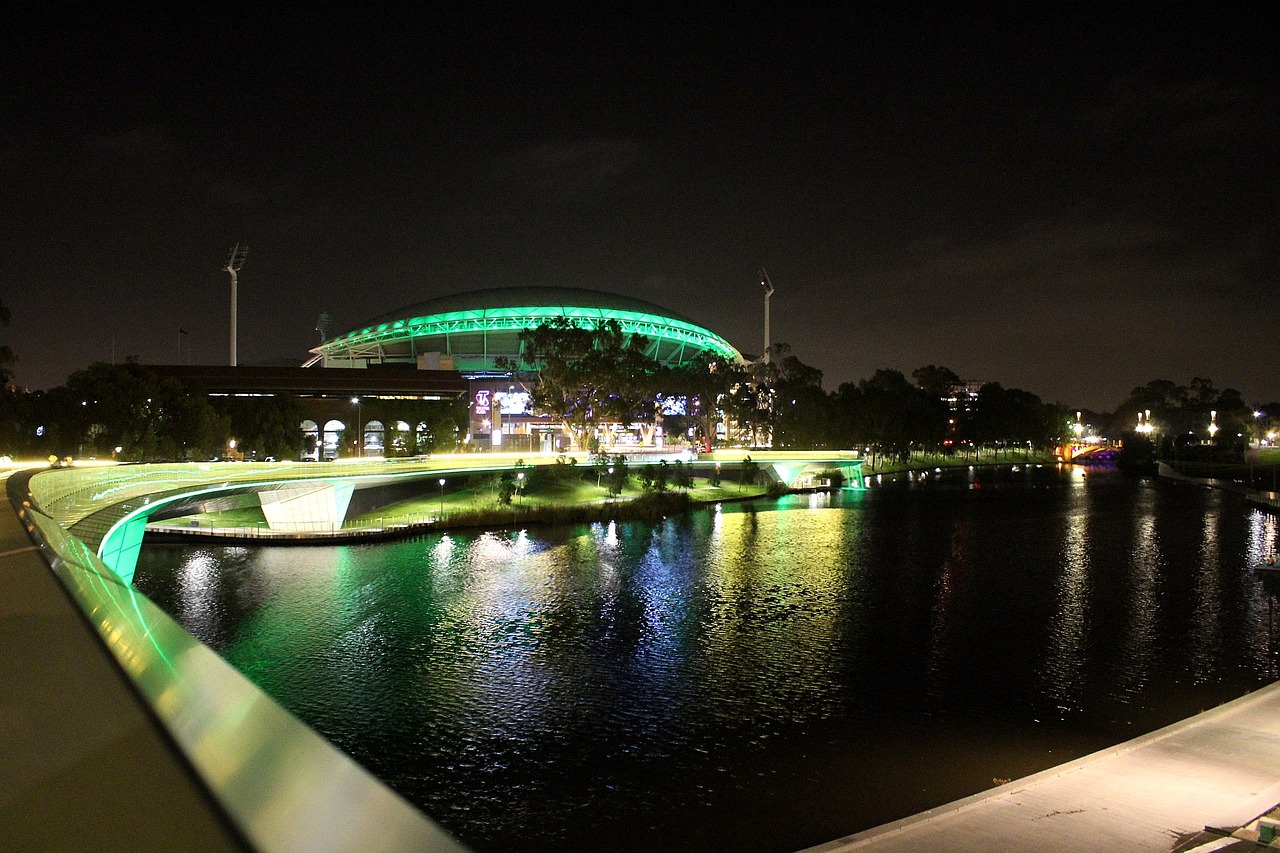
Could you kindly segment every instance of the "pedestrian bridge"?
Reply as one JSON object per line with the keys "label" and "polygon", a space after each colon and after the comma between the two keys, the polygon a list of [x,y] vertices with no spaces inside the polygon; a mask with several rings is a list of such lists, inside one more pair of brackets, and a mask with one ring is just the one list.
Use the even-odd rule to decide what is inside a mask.
{"label": "pedestrian bridge", "polygon": [[[429,458],[361,460],[327,463],[198,463],[131,465],[58,469],[42,472],[30,479],[34,501],[61,526],[86,545],[127,583],[131,582],[148,521],[245,506],[260,506],[271,530],[295,534],[300,538],[339,531],[345,522],[354,492],[401,483],[507,470],[517,466],[547,466],[567,457],[584,466],[591,463],[585,454],[484,454],[443,455]],[[628,462],[635,466],[683,460],[702,468],[726,466],[726,478],[748,458],[757,463],[763,475],[791,487],[816,486],[815,477],[838,470],[848,485],[861,486],[861,459],[856,453],[840,451],[720,451],[695,457],[685,453],[628,453]]]}

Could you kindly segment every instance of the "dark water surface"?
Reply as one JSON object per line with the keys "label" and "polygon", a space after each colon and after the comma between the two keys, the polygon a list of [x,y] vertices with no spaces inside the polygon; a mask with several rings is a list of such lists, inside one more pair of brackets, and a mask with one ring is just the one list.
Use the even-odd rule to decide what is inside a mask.
{"label": "dark water surface", "polygon": [[456,533],[367,546],[246,548],[147,545],[135,584],[283,704],[477,850],[792,851],[951,800],[1129,738],[1238,696],[1276,678],[1269,596],[1249,570],[1276,541],[1276,522],[1234,495],[1101,471],[1048,467],[906,476],[857,492],[731,505],[667,521]]}

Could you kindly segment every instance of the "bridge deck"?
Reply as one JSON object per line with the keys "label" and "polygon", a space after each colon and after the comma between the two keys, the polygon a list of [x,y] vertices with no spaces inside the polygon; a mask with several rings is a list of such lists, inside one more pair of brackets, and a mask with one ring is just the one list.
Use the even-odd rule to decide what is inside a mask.
{"label": "bridge deck", "polygon": [[110,850],[180,849],[240,850],[246,847],[176,749],[83,616],[74,605],[6,503],[0,509],[0,654],[5,665],[0,687],[0,846],[7,849]]}

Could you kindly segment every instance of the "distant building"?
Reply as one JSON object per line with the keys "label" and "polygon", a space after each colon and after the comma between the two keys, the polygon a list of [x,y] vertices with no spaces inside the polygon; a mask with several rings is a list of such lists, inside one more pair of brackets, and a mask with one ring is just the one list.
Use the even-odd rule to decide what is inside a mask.
{"label": "distant building", "polygon": [[985,383],[977,380],[963,380],[950,388],[946,397],[942,398],[948,405],[949,415],[953,423],[961,417],[971,412],[976,408],[977,399],[981,388]]}

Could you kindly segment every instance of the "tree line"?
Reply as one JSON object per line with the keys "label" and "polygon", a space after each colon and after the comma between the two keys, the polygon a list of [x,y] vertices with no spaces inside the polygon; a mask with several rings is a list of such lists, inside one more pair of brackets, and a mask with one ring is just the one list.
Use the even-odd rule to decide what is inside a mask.
{"label": "tree line", "polygon": [[[29,458],[62,457],[118,459],[124,461],[205,461],[233,456],[254,459],[296,459],[315,450],[300,427],[309,413],[294,395],[210,397],[199,385],[162,375],[144,365],[131,361],[117,365],[97,363],[71,374],[65,384],[45,391],[28,391],[6,384],[0,388],[0,455]],[[387,455],[410,455],[454,448],[465,425],[465,404],[446,401],[398,401],[393,401],[396,414],[426,425],[425,431],[414,430],[387,445]],[[380,402],[373,399],[363,406],[369,420],[383,415]]]}
{"label": "tree line", "polygon": [[[1002,451],[1044,449],[1071,438],[1075,411],[1031,393],[990,381],[971,394],[954,371],[936,364],[919,367],[909,376],[888,367],[829,392],[823,389],[821,371],[800,361],[784,343],[772,346],[769,360],[745,363],[703,352],[677,365],[664,365],[651,355],[650,342],[640,334],[625,335],[616,320],[581,328],[567,318],[559,318],[520,333],[522,356],[499,363],[530,392],[534,409],[560,421],[581,448],[598,453],[597,427],[607,423],[661,423],[668,434],[681,436],[705,450],[721,443],[794,449],[860,449],[875,458],[906,458],[911,452],[970,453],[980,447]],[[298,458],[306,449],[300,426],[307,413],[294,397],[220,398],[216,404],[201,390],[132,362],[121,365],[94,364],[71,375],[64,386],[31,393],[8,384],[15,354],[0,344],[0,455],[113,456],[128,460],[217,458],[226,454],[228,436],[236,436],[240,451],[258,458]],[[1280,426],[1280,402],[1250,407],[1239,392],[1198,377],[1187,386],[1160,379],[1135,388],[1113,413],[1088,412],[1086,421],[1142,456],[1167,458],[1209,452],[1237,453],[1251,440],[1275,438]],[[447,448],[454,432],[447,424],[465,425],[465,412],[437,407],[419,414],[443,442],[413,452]],[[8,324],[8,313],[0,302],[0,329]]]}
{"label": "tree line", "polygon": [[650,342],[640,334],[625,335],[615,320],[584,328],[565,317],[521,332],[522,356],[501,362],[529,391],[535,409],[558,419],[582,449],[597,452],[596,428],[603,423],[640,423],[660,419],[669,435],[689,436],[694,444],[707,449],[717,443],[814,449],[861,448],[877,455],[905,457],[912,450],[960,451],[978,446],[1008,448],[1042,447],[1060,440],[1068,428],[1065,407],[1043,403],[1035,394],[989,382],[975,396],[956,399],[953,393],[962,382],[951,369],[930,365],[914,371],[910,380],[897,370],[881,369],[868,379],[841,385],[833,394],[822,390],[822,372],[797,358],[784,343],[772,346],[769,360],[745,364],[704,352],[678,365],[663,365],[647,354]]}

